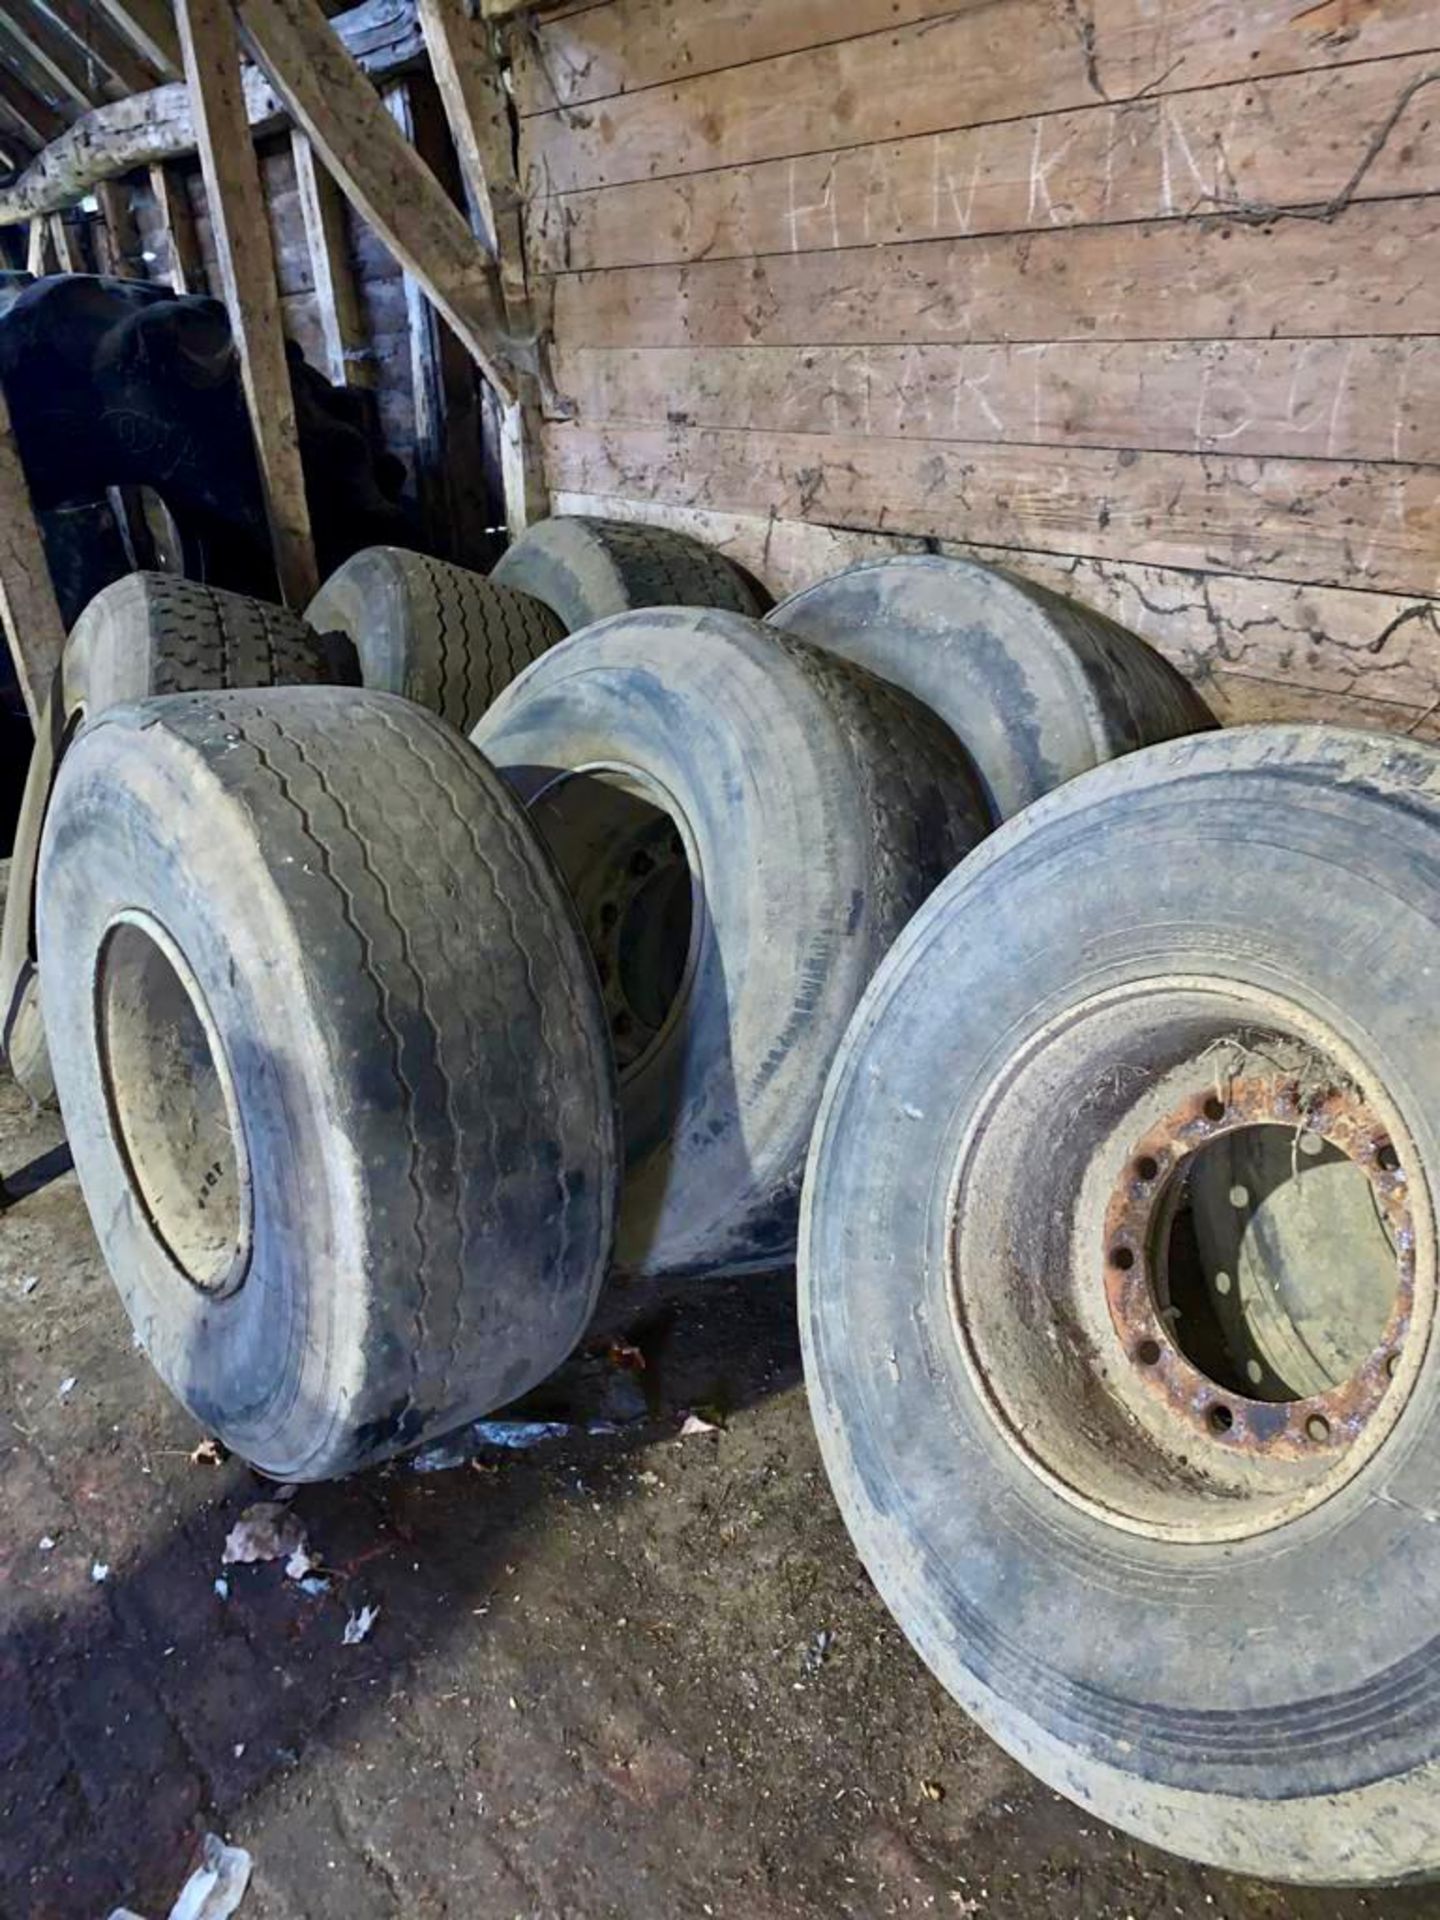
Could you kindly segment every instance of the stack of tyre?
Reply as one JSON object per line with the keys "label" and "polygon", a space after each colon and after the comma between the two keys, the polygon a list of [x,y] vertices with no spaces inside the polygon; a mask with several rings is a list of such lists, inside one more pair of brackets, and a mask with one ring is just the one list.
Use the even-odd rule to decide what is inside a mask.
{"label": "stack of tyre", "polygon": [[1295,1880],[1393,1880],[1440,1865],[1440,1665],[1427,1624],[1440,1561],[1434,1506],[1440,1403],[1428,1365],[1436,1244],[1427,1180],[1440,1080],[1424,977],[1440,911],[1440,763],[1412,742],[1294,726],[1218,732],[1192,689],[1134,636],[1056,596],[971,562],[924,554],[852,568],[773,607],[738,569],[674,532],[554,519],[521,538],[489,578],[388,547],[346,561],[301,620],[213,590],[137,575],[98,597],[72,635],[28,797],[0,955],[9,1059],[38,1098],[54,1080],[96,1232],[141,1340],[179,1398],[236,1451],[287,1480],[340,1474],[451,1430],[525,1392],[581,1338],[606,1274],[699,1276],[798,1265],[808,1386],[833,1487],[869,1572],[914,1644],[959,1702],[1048,1783],[1138,1835],[1192,1856]]}

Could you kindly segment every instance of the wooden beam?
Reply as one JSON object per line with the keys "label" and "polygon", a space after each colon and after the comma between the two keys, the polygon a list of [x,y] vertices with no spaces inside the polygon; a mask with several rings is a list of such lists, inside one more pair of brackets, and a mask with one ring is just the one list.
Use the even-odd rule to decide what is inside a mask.
{"label": "wooden beam", "polygon": [[208,280],[196,235],[191,205],[185,185],[175,169],[162,163],[150,167],[150,181],[166,243],[168,276],[175,293],[185,295],[202,295],[208,292]]}
{"label": "wooden beam", "polygon": [[288,605],[302,608],[318,589],[318,579],[278,294],[272,236],[242,88],[239,48],[228,0],[181,0],[179,17],[184,64],[192,101],[224,298],[240,360],[281,589]]}
{"label": "wooden beam", "polygon": [[174,17],[166,0],[93,0],[93,4],[108,18],[120,35],[168,79],[181,72],[181,50]]}
{"label": "wooden beam", "polygon": [[[151,89],[90,111],[37,155],[19,179],[0,192],[0,225],[14,224],[75,202],[103,178],[194,153],[197,143],[188,94],[183,82]],[[424,58],[424,42],[416,21],[414,0],[365,0],[330,23],[361,68],[379,78],[408,70]],[[283,123],[284,108],[262,75],[247,69],[243,86],[252,134],[272,131]],[[80,4],[80,0],[45,0],[46,6]],[[26,144],[43,144],[31,136]]]}
{"label": "wooden beam", "polygon": [[10,44],[20,50],[36,74],[41,75],[57,99],[65,100],[80,111],[87,111],[105,97],[105,86],[93,71],[88,71],[84,60],[67,37],[40,15],[20,11],[22,0],[10,0],[10,10],[0,17],[0,25]]}
{"label": "wooden beam", "polygon": [[373,360],[366,354],[364,321],[349,255],[343,196],[315,155],[310,139],[299,129],[292,132],[291,142],[297,187],[325,351],[327,377],[333,384],[373,388],[376,378]]}
{"label": "wooden beam", "polygon": [[9,146],[22,155],[28,165],[34,155],[37,144],[34,136],[4,99],[0,96],[0,134]]}
{"label": "wooden beam", "polygon": [[64,648],[65,632],[4,396],[0,389],[0,619],[32,726],[37,726]]}
{"label": "wooden beam", "polygon": [[236,10],[248,49],[351,202],[450,323],[507,403],[514,402],[516,371],[535,362],[533,350],[508,336],[495,270],[458,209],[401,133],[313,0],[236,0]]}
{"label": "wooden beam", "polygon": [[[522,196],[517,176],[510,110],[497,56],[493,28],[469,15],[463,0],[417,0],[434,73],[483,243],[494,258],[509,328],[519,338],[534,338],[535,328],[527,279],[521,214]],[[519,371],[514,398],[501,407],[501,466],[507,527],[513,539],[548,511],[544,472],[540,383],[537,372]]]}
{"label": "wooden beam", "polygon": [[95,191],[102,224],[112,262],[111,271],[122,277],[147,278],[142,254],[143,250],[129,190],[118,179],[98,183]]}
{"label": "wooden beam", "polygon": [[85,64],[86,72],[101,68],[121,94],[140,92],[154,87],[157,76],[155,70],[109,27],[102,16],[93,11],[86,0],[24,0],[32,16],[51,25],[57,38],[62,36]]}
{"label": "wooden beam", "polygon": [[53,139],[65,128],[65,120],[51,105],[29,89],[4,66],[0,64],[0,100],[8,109],[15,123],[41,146]]}

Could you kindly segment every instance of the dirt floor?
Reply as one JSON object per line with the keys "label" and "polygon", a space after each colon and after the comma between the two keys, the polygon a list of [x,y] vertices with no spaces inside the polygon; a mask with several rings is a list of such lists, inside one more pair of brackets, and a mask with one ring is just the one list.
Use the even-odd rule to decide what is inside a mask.
{"label": "dirt floor", "polygon": [[[812,1920],[922,1913],[1015,1920],[1320,1920],[1440,1914],[1440,1893],[1302,1894],[1204,1872],[1131,1844],[1029,1780],[950,1704],[888,1619],[852,1551],[821,1474],[799,1375],[791,1286],[785,1278],[616,1296],[608,1317],[645,1355],[642,1373],[597,1358],[566,1370],[542,1410],[581,1421],[627,1413],[617,1430],[421,1474],[406,1464],[335,1486],[302,1489],[293,1502],[332,1591],[309,1597],[274,1564],[231,1567],[221,1596],[221,1546],[242,1508],[272,1491],[241,1464],[191,1461],[199,1435],[150,1374],[103,1270],[54,1116],[35,1115],[8,1079],[0,1084],[0,1165],[18,1196],[0,1216],[0,1911],[7,1920],[102,1920],[121,1900],[152,1920],[167,1913],[206,1829],[234,1838],[256,1861],[242,1920],[373,1920],[453,1915],[472,1920]],[[363,1643],[343,1645],[344,1625],[365,1604],[380,1610]],[[680,1438],[683,1413],[697,1407],[722,1427]]]}

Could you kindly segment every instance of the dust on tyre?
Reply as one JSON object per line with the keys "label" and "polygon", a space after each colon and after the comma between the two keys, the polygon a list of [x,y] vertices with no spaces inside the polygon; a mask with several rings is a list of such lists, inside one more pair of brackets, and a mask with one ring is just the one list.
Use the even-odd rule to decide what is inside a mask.
{"label": "dust on tyre", "polygon": [[712,607],[758,617],[769,603],[761,588],[724,555],[679,530],[585,516],[555,516],[530,526],[498,561],[489,576],[497,585],[526,592],[547,604],[568,632],[628,610],[667,605]]}
{"label": "dust on tyre", "polygon": [[340,632],[354,645],[364,686],[400,694],[442,715],[461,732],[468,732],[503,687],[565,633],[560,620],[534,596],[506,588],[466,568],[396,547],[371,547],[352,555],[329,577],[305,613],[317,633]]}
{"label": "dust on tyre", "polygon": [[[1083,776],[1001,829],[926,905],[881,969],[847,1036],[818,1119],[801,1228],[801,1314],[807,1378],[827,1471],[859,1551],[898,1621],[954,1697],[1048,1784],[1144,1840],[1230,1869],[1316,1884],[1398,1880],[1440,1868],[1440,1656],[1426,1598],[1440,1578],[1440,1537],[1430,1519],[1440,1452],[1440,1385],[1433,1336],[1440,1069],[1422,968],[1440,929],[1440,754],[1348,731],[1242,729],[1153,748]],[[1233,1320],[1186,1246],[1187,1185],[1206,1155],[1279,1126],[1343,1155],[1392,1248],[1385,1308],[1327,1330],[1348,1371],[1286,1390],[1249,1374]]]}
{"label": "dust on tyre", "polygon": [[477,754],[439,719],[396,697],[328,687],[174,697],[113,709],[80,733],[61,767],[43,838],[39,892],[40,968],[60,1100],[79,1179],[108,1265],[145,1349],[172,1390],[203,1424],[267,1473],[297,1480],[341,1474],[462,1424],[530,1387],[566,1356],[589,1319],[609,1252],[618,1176],[613,1074],[594,980],[563,892],[510,794]]}
{"label": "dust on tyre", "polygon": [[917,553],[857,565],[790,596],[767,616],[771,623],[843,656],[925,701],[961,739],[976,764],[995,819],[1004,819],[1079,773],[1140,747],[1214,727],[1214,719],[1189,683],[1137,635],[1059,594],[972,560]]}
{"label": "dust on tyre", "polygon": [[966,759],[955,740],[918,703],[844,663],[732,612],[654,608],[600,622],[555,647],[505,691],[472,736],[511,780],[569,887],[598,970],[619,1065],[628,1159],[616,1258],[631,1273],[697,1273],[779,1265],[791,1259],[804,1152],[825,1075],[850,1013],[881,956],[911,913],[985,830]]}
{"label": "dust on tyre", "polygon": [[231,687],[318,684],[351,677],[348,663],[335,648],[327,648],[305,621],[281,606],[158,572],[140,571],[110,584],[90,601],[68,637],[32,751],[13,850],[0,941],[0,1039],[16,1081],[38,1103],[55,1097],[37,975],[34,886],[41,834],[56,770],[79,726],[115,704],[159,694]]}

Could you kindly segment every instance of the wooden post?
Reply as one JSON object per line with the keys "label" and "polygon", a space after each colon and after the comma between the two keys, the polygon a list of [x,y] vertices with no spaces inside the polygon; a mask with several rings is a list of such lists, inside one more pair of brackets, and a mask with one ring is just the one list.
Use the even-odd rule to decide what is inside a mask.
{"label": "wooden post", "polygon": [[332,176],[396,259],[424,288],[507,402],[515,399],[515,372],[534,359],[528,347],[509,338],[494,268],[460,212],[385,111],[371,85],[329,25],[315,0],[234,0],[246,44],[294,120],[306,132]]}
{"label": "wooden post", "polygon": [[81,273],[87,270],[78,227],[61,212],[48,216],[50,236],[58,271],[62,273]]}
{"label": "wooden post", "polygon": [[366,387],[375,386],[375,367],[365,353],[365,332],[355,280],[350,264],[343,197],[317,158],[308,137],[297,128],[290,136],[297,188],[325,348],[327,376],[333,384]]}
{"label": "wooden post", "polygon": [[196,236],[192,211],[185,184],[173,167],[158,162],[150,168],[149,178],[166,241],[168,277],[175,293],[185,295],[203,295],[209,290],[203,260]]}
{"label": "wooden post", "polygon": [[141,257],[142,249],[129,192],[118,179],[98,183],[95,192],[111,261],[111,271],[121,277],[146,278]]}
{"label": "wooden post", "polygon": [[32,726],[37,726],[63,651],[65,632],[4,396],[0,390],[0,618]]}
{"label": "wooden post", "polygon": [[[419,13],[436,80],[466,184],[481,227],[481,238],[495,261],[509,328],[516,338],[533,339],[535,327],[527,277],[521,211],[522,197],[516,172],[509,107],[491,29],[484,21],[473,19],[462,0],[419,0]],[[535,371],[518,372],[514,396],[501,409],[501,467],[507,527],[512,539],[549,510],[542,460],[543,428],[540,381]]]}
{"label": "wooden post", "polygon": [[272,238],[242,86],[239,50],[228,0],[181,0],[179,15],[182,47],[225,302],[240,360],[282,593],[290,607],[303,607],[317,590],[318,578],[278,296]]}
{"label": "wooden post", "polygon": [[[414,462],[417,494],[428,533],[455,560],[474,565],[488,556],[490,515],[485,484],[482,418],[476,386],[477,370],[466,348],[429,303],[418,281],[408,271],[404,276],[415,422]],[[389,113],[438,179],[454,167],[443,116],[434,87],[422,73],[388,91],[384,100]]]}
{"label": "wooden post", "polygon": [[35,277],[43,277],[49,270],[48,262],[53,256],[47,215],[33,219],[29,224],[27,248],[26,270]]}

